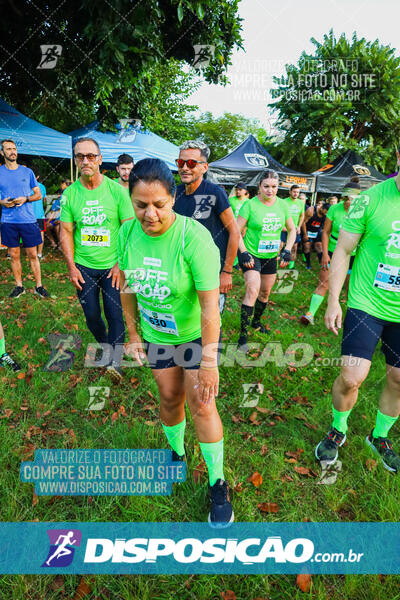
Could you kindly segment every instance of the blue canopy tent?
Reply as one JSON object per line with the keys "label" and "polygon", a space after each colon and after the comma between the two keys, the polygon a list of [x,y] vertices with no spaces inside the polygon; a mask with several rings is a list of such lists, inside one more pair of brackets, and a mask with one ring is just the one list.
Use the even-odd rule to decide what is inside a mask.
{"label": "blue canopy tent", "polygon": [[24,115],[0,98],[0,139],[4,139],[9,138],[14,140],[19,153],[27,155],[66,158],[72,159],[71,137],[43,125]]}
{"label": "blue canopy tent", "polygon": [[121,129],[120,125],[115,126],[120,130],[116,133],[112,132],[102,132],[98,130],[100,123],[95,121],[83,128],[71,131],[69,135],[75,140],[80,137],[90,137],[96,140],[99,145],[102,155],[104,163],[116,163],[119,155],[123,153],[131,154],[135,162],[144,158],[158,158],[166,162],[169,168],[176,171],[175,159],[179,156],[179,148],[174,144],[151,132],[134,127],[128,127]]}

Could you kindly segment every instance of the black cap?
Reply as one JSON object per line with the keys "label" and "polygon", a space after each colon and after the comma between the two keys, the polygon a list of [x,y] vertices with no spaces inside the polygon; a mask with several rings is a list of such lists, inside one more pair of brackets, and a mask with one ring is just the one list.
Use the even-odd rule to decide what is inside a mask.
{"label": "black cap", "polygon": [[235,188],[238,188],[246,190],[248,189],[247,186],[247,184],[243,182],[238,182],[235,186]]}

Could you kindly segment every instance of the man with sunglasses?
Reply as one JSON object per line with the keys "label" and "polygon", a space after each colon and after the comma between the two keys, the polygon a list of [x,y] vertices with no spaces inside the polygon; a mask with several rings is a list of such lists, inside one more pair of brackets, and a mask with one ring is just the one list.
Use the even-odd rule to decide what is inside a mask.
{"label": "man with sunglasses", "polygon": [[[71,281],[77,290],[77,294],[85,315],[88,328],[99,344],[110,344],[114,349],[116,344],[124,344],[125,331],[120,296],[120,274],[117,258],[117,240],[119,228],[123,222],[133,217],[133,210],[128,191],[123,187],[100,173],[102,158],[99,146],[93,138],[79,138],[74,145],[74,160],[80,172],[80,178],[65,190],[61,199],[60,232],[62,249],[65,256]],[[120,368],[111,362],[108,367],[112,377],[119,380],[122,376]],[[102,318],[99,295],[101,290],[105,316],[108,326],[108,331]]]}
{"label": "man with sunglasses", "polygon": [[174,210],[179,214],[196,219],[210,231],[212,237],[220,252],[220,313],[224,308],[226,294],[232,287],[232,274],[233,264],[237,253],[239,241],[239,230],[231,207],[226,194],[221,187],[206,180],[204,176],[208,169],[209,148],[202,141],[185,141],[181,146],[179,157],[176,161],[180,178],[182,182],[177,188]]}

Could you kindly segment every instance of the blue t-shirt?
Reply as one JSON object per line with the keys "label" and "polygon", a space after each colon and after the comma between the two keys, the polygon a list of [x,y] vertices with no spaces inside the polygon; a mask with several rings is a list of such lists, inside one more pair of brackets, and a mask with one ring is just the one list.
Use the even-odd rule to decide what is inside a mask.
{"label": "blue t-shirt", "polygon": [[176,198],[174,208],[175,212],[181,215],[194,218],[207,228],[210,232],[214,242],[217,246],[220,252],[221,264],[221,270],[225,260],[229,235],[220,218],[220,214],[231,206],[223,189],[219,186],[204,179],[200,185],[193,194],[185,195],[185,185],[181,184],[177,188]]}
{"label": "blue t-shirt", "polygon": [[[0,195],[3,200],[8,197],[13,198],[23,196],[28,196],[32,195],[32,189],[39,185],[32,170],[24,166],[19,165],[17,169],[13,170],[9,169],[3,164],[0,168]],[[36,219],[32,203],[27,201],[20,206],[6,207],[2,206],[1,223],[36,223]]]}
{"label": "blue t-shirt", "polygon": [[38,183],[38,187],[39,187],[42,195],[42,199],[32,202],[32,204],[33,208],[36,219],[44,219],[45,215],[43,203],[46,196],[46,190],[45,186],[41,183]]}

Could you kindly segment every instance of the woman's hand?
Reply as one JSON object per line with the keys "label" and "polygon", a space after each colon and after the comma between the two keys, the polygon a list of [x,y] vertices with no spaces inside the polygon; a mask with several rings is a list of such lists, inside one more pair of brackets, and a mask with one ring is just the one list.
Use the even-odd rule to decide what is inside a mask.
{"label": "woman's hand", "polygon": [[124,346],[124,350],[126,355],[130,356],[137,362],[139,366],[143,366],[143,362],[146,357],[144,350],[142,341],[138,333],[130,335],[129,341]]}
{"label": "woman's hand", "polygon": [[198,373],[198,384],[200,400],[204,403],[208,403],[215,399],[218,394],[219,386],[219,374],[218,367],[208,367],[200,366]]}

